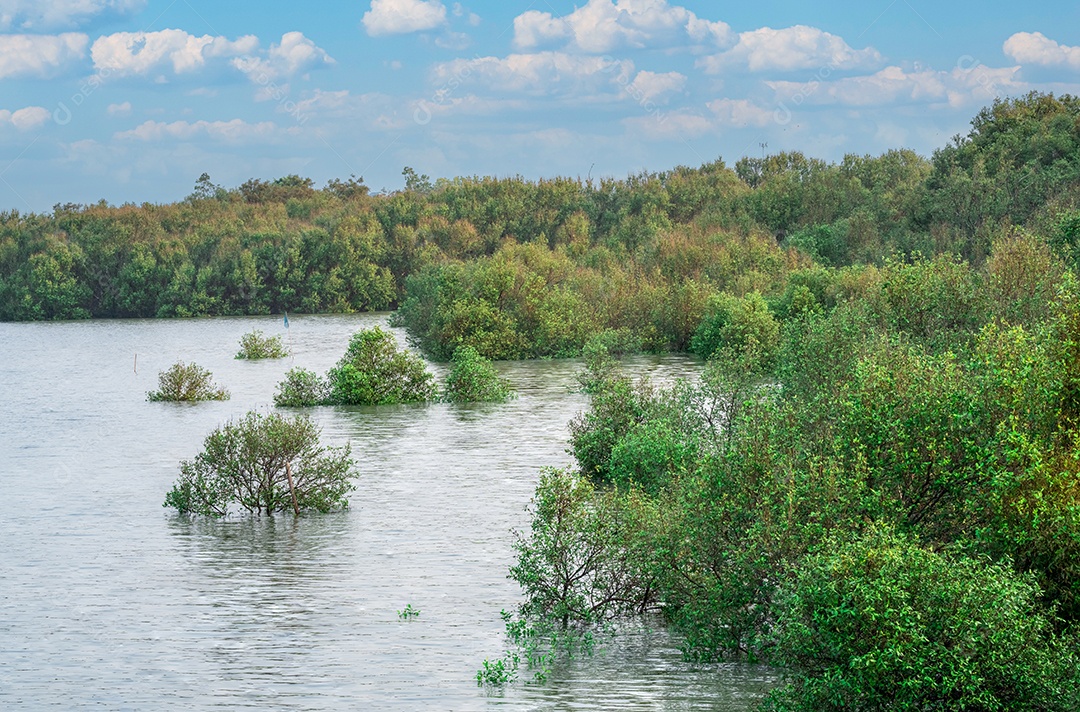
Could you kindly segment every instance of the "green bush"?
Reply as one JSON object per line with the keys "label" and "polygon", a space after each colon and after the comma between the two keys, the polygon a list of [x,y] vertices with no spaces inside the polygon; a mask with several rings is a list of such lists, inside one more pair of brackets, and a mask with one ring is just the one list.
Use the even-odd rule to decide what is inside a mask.
{"label": "green bush", "polygon": [[354,333],[344,356],[328,375],[331,403],[347,405],[376,405],[431,401],[437,396],[433,375],[427,370],[421,358],[411,353],[398,350],[394,335],[378,327]]}
{"label": "green bush", "polygon": [[215,517],[225,516],[234,504],[250,513],[313,510],[323,512],[348,507],[347,495],[352,489],[353,463],[348,445],[342,448],[326,448],[319,444],[319,430],[309,418],[302,416],[289,418],[273,413],[266,415],[251,412],[239,420],[215,429],[204,441],[204,449],[195,459],[182,462],[180,478],[166,497],[164,505],[185,513]]}
{"label": "green bush", "polygon": [[807,558],[791,584],[783,589],[777,607],[774,662],[790,668],[790,681],[772,693],[766,708],[786,712],[813,712],[875,710],[1076,710],[1080,704],[1080,656],[1052,632],[1052,622],[1038,604],[1039,590],[1032,582],[1002,565],[955,557],[933,551],[887,531],[874,530],[850,544],[828,543],[824,552]]}
{"label": "green bush", "polygon": [[656,419],[633,425],[612,450],[607,468],[609,479],[622,487],[636,486],[653,495],[661,493],[675,477],[693,467],[698,453],[693,437],[687,433],[677,430],[668,420]]}
{"label": "green bush", "polygon": [[474,347],[465,346],[457,349],[452,358],[452,368],[446,379],[444,391],[444,399],[450,402],[503,402],[514,396],[508,381],[500,377],[489,360],[484,358]]}
{"label": "green bush", "polygon": [[690,350],[703,358],[709,358],[726,349],[734,353],[757,353],[763,364],[770,362],[779,344],[779,325],[769,309],[767,302],[760,294],[755,292],[741,299],[723,293],[710,300],[709,312],[698,327],[691,340]]}
{"label": "green bush", "polygon": [[262,331],[255,330],[242,335],[240,342],[240,349],[235,358],[251,360],[264,359],[276,359],[288,356],[288,350],[283,346],[281,335],[264,336]]}
{"label": "green bush", "polygon": [[610,464],[612,450],[634,425],[644,420],[649,406],[649,398],[643,389],[635,389],[630,379],[624,376],[617,376],[603,382],[601,387],[594,393],[590,409],[572,420],[569,426],[571,433],[571,451],[578,463],[581,472],[589,477],[604,481],[611,481]]}
{"label": "green bush", "polygon": [[610,350],[602,340],[594,337],[582,348],[582,357],[585,363],[585,368],[576,376],[584,394],[594,394],[600,391],[604,385],[615,377],[618,371],[618,363],[610,354]]}
{"label": "green bush", "polygon": [[193,363],[189,364],[178,362],[165,371],[160,372],[158,378],[158,389],[148,393],[148,401],[175,401],[180,402],[210,400],[228,400],[230,395],[227,389],[214,385],[211,372]]}
{"label": "green bush", "polygon": [[274,399],[275,405],[279,407],[302,407],[322,405],[328,403],[328,388],[326,383],[317,373],[301,368],[293,368],[286,373],[285,380],[278,384]]}

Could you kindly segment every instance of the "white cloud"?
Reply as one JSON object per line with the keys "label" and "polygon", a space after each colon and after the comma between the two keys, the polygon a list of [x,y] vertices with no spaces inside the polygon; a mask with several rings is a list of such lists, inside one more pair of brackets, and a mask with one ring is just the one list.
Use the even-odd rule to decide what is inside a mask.
{"label": "white cloud", "polygon": [[709,73],[718,73],[731,66],[747,67],[750,71],[817,69],[828,69],[832,70],[880,67],[883,58],[878,51],[870,47],[859,50],[853,49],[840,37],[816,28],[802,25],[778,29],[766,27],[751,31],[740,33],[737,44],[726,52],[702,58],[697,65]]}
{"label": "white cloud", "polygon": [[722,98],[710,102],[706,105],[721,125],[728,127],[742,127],[749,126],[764,127],[774,121],[775,109],[761,107],[746,99],[738,99]]}
{"label": "white cloud", "polygon": [[441,26],[446,22],[446,7],[438,0],[372,0],[370,10],[363,15],[362,22],[370,36],[410,33],[418,31],[431,30]]}
{"label": "white cloud", "polygon": [[137,140],[147,142],[157,142],[169,140],[186,141],[204,137],[219,142],[232,144],[249,143],[266,143],[279,139],[281,133],[274,122],[263,122],[252,124],[239,119],[228,121],[208,121],[202,120],[194,122],[176,121],[169,123],[153,121],[147,121],[131,130],[116,133],[115,138],[123,140]]}
{"label": "white cloud", "polygon": [[209,60],[228,58],[253,53],[258,47],[258,38],[250,35],[231,41],[224,37],[205,35],[198,37],[176,28],[153,32],[122,32],[100,37],[92,44],[91,55],[95,66],[100,73],[110,72],[120,75],[144,75],[161,73],[169,70],[178,75],[203,69]]}
{"label": "white cloud", "polygon": [[68,27],[75,27],[96,16],[105,13],[124,14],[142,9],[146,4],[146,0],[0,0],[0,30],[5,31],[12,29],[35,30]]}
{"label": "white cloud", "polygon": [[790,109],[803,104],[838,104],[848,106],[876,106],[900,103],[945,104],[954,108],[976,103],[986,103],[999,96],[1018,93],[1026,88],[1017,78],[1019,67],[994,68],[978,65],[971,68],[956,68],[950,71],[918,70],[910,72],[895,66],[887,67],[872,75],[844,78],[833,81],[813,81],[806,83],[779,81],[766,82],[776,93],[777,99]]}
{"label": "white cloud", "polygon": [[609,52],[621,47],[678,46],[692,42],[712,46],[724,46],[730,42],[731,30],[725,23],[706,21],[684,7],[668,5],[667,0],[590,0],[586,5],[563,17],[556,17],[549,13],[530,10],[514,19],[515,45],[526,50],[561,41],[586,52]]}
{"label": "white cloud", "polygon": [[20,131],[25,131],[40,127],[50,120],[52,116],[51,112],[43,107],[35,106],[30,106],[15,111],[5,110],[0,110],[0,126],[10,124]]}
{"label": "white cloud", "polygon": [[280,41],[263,50],[257,37],[249,35],[232,40],[221,36],[195,36],[176,28],[153,32],[121,32],[99,38],[91,47],[91,56],[99,73],[114,73],[121,76],[149,76],[160,82],[167,81],[168,76],[190,74],[212,67],[230,67],[243,73],[251,80],[263,85],[335,62],[328,54],[300,32],[285,32]]}
{"label": "white cloud", "polygon": [[272,45],[264,57],[248,55],[232,59],[232,64],[254,81],[264,84],[282,77],[290,76],[316,68],[336,64],[335,60],[325,51],[301,33],[296,31],[283,34],[280,43]]}
{"label": "white cloud", "polygon": [[576,55],[560,52],[542,52],[533,54],[513,54],[504,58],[486,57],[469,60],[461,59],[436,65],[433,71],[433,80],[442,87],[443,93],[453,93],[459,85],[469,83],[479,83],[493,90],[521,92],[536,95],[598,92],[619,81],[626,83],[633,72],[633,63],[628,60],[616,61],[601,57]]}
{"label": "white cloud", "polygon": [[634,97],[639,97],[643,100],[656,102],[663,101],[678,93],[682,92],[687,82],[687,77],[678,72],[658,73],[643,70],[639,72],[628,86],[628,90]]}
{"label": "white cloud", "polygon": [[116,103],[108,105],[107,112],[110,116],[125,116],[131,113],[132,107],[131,103],[127,101],[120,103]]}
{"label": "white cloud", "polygon": [[1031,64],[1050,67],[1064,66],[1076,70],[1080,70],[1080,46],[1074,46],[1062,45],[1040,33],[1019,32],[1013,35],[1006,40],[1003,46],[1004,53],[1014,60],[1022,64]]}
{"label": "white cloud", "polygon": [[0,35],[0,79],[11,77],[26,76],[47,78],[54,75],[64,68],[85,58],[89,38],[83,33],[65,33],[60,35]]}

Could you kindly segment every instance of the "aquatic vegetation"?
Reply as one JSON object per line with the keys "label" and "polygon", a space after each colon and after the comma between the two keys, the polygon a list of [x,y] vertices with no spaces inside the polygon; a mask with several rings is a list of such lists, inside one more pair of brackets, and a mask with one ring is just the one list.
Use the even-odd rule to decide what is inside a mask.
{"label": "aquatic vegetation", "polygon": [[411,604],[406,604],[405,608],[397,612],[398,617],[402,620],[410,620],[419,617],[421,613],[421,611],[415,608],[413,608]]}
{"label": "aquatic vegetation", "polygon": [[335,448],[322,446],[319,441],[320,432],[317,426],[306,416],[285,417],[275,413],[266,415],[250,412],[243,417],[217,428],[205,438],[203,451],[193,459],[181,462],[179,479],[167,495],[163,506],[175,508],[178,512],[213,517],[226,516],[234,505],[247,512],[271,514],[277,511],[292,511],[296,514],[306,511],[325,512],[348,507],[347,494],[353,490],[354,465],[349,446]]}
{"label": "aquatic vegetation", "polygon": [[275,405],[279,407],[306,407],[328,404],[329,396],[329,389],[326,381],[315,372],[301,368],[293,368],[287,372],[284,380],[278,384],[273,400]]}
{"label": "aquatic vegetation", "polygon": [[434,377],[427,369],[420,357],[412,353],[398,349],[393,335],[377,326],[354,334],[343,357],[327,376],[330,403],[346,405],[377,405],[431,401],[437,396]]}
{"label": "aquatic vegetation", "polygon": [[166,370],[159,373],[157,390],[148,393],[147,398],[151,401],[169,401],[184,402],[210,400],[228,400],[230,396],[228,390],[213,383],[211,372],[193,363],[178,362]]}
{"label": "aquatic vegetation", "polygon": [[311,371],[300,368],[292,369],[278,386],[274,401],[280,407],[289,407],[323,405],[382,405],[434,401],[438,393],[434,377],[427,369],[422,359],[413,353],[399,349],[393,334],[377,326],[356,332],[351,338],[345,354],[323,379]]}
{"label": "aquatic vegetation", "polygon": [[240,341],[240,351],[236,354],[236,359],[252,360],[265,359],[277,359],[287,357],[288,351],[283,344],[281,335],[265,336],[261,330],[254,330],[243,335]]}
{"label": "aquatic vegetation", "polygon": [[443,394],[443,399],[450,402],[503,402],[513,397],[513,392],[508,381],[500,376],[489,360],[483,357],[473,347],[465,346],[456,350],[452,358],[452,368],[446,378]]}

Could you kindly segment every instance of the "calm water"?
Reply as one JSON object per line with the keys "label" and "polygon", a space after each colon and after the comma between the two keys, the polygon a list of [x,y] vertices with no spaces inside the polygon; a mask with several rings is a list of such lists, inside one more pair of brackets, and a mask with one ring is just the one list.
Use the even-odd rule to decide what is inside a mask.
{"label": "calm water", "polygon": [[[294,318],[288,336],[294,355],[282,361],[246,362],[233,360],[240,335],[253,328],[279,334],[283,326],[274,319],[224,319],[0,325],[0,691],[0,708],[204,709],[257,707],[293,710],[436,709],[597,709],[748,710],[772,681],[769,670],[750,666],[691,666],[681,661],[675,641],[661,631],[628,633],[593,657],[558,670],[544,685],[514,685],[496,696],[475,687],[474,675],[484,657],[497,658],[504,648],[499,610],[514,606],[519,590],[505,575],[512,558],[510,530],[527,526],[526,510],[540,467],[566,464],[566,422],[584,407],[583,397],[572,392],[578,363],[557,361],[498,364],[521,397],[501,405],[311,409],[328,444],[351,442],[361,475],[349,512],[324,516],[192,521],[160,507],[181,460],[195,456],[207,432],[231,417],[270,406],[275,383],[293,365],[324,371],[339,358],[352,331],[386,321],[382,315]],[[232,393],[231,401],[190,405],[145,402],[159,372],[180,358],[206,366]],[[668,358],[636,361],[632,368],[665,379],[694,372],[690,361]],[[409,603],[422,614],[404,623],[396,614]]]}

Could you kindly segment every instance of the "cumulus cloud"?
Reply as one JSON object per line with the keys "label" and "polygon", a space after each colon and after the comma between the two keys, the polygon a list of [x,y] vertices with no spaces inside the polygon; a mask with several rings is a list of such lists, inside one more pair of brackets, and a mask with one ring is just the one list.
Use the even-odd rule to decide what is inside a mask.
{"label": "cumulus cloud", "polygon": [[280,131],[274,122],[249,123],[239,119],[228,121],[208,121],[202,120],[194,122],[176,121],[170,123],[153,121],[147,121],[131,130],[116,133],[115,138],[123,140],[136,140],[146,142],[158,142],[168,140],[188,141],[199,138],[206,138],[219,142],[232,144],[249,143],[265,143],[279,138]]}
{"label": "cumulus cloud", "polygon": [[708,73],[718,73],[731,66],[745,67],[752,71],[780,70],[784,71],[825,68],[836,69],[862,69],[880,66],[883,59],[878,51],[870,47],[859,50],[853,49],[840,37],[817,28],[801,25],[776,30],[766,27],[751,31],[740,33],[736,44],[730,50],[703,58],[697,64]]}
{"label": "cumulus cloud", "polygon": [[89,38],[83,33],[65,33],[58,35],[0,35],[0,79],[24,76],[45,78],[53,76],[74,63],[81,61],[85,56]]}
{"label": "cumulus cloud", "polygon": [[978,65],[971,67],[957,67],[950,71],[920,70],[908,71],[896,66],[887,67],[872,75],[844,78],[832,81],[802,83],[782,81],[766,82],[776,93],[777,99],[792,108],[801,104],[837,104],[849,106],[876,106],[900,103],[945,104],[956,108],[974,103],[986,103],[1001,95],[1018,93],[1026,88],[1017,78],[1019,67],[994,68]]}
{"label": "cumulus cloud", "polygon": [[264,57],[253,56],[249,55],[233,59],[231,64],[257,82],[264,83],[283,77],[292,76],[321,66],[332,65],[336,63],[329,54],[300,32],[293,31],[283,34],[280,43],[272,45]]}
{"label": "cumulus cloud", "polygon": [[1040,33],[1019,32],[1013,35],[1006,40],[1003,46],[1004,53],[1016,62],[1051,67],[1066,67],[1076,70],[1080,70],[1080,46],[1074,46],[1062,45]]}
{"label": "cumulus cloud", "polygon": [[108,105],[107,112],[110,116],[125,116],[131,113],[132,107],[131,103],[127,101],[120,103],[116,103]]}
{"label": "cumulus cloud", "polygon": [[190,73],[204,68],[208,61],[253,53],[258,47],[258,38],[250,35],[231,41],[224,37],[205,35],[199,37],[177,29],[167,29],[154,32],[120,32],[98,38],[91,48],[91,56],[97,71],[115,73],[121,75],[145,75],[171,71],[176,74]]}
{"label": "cumulus cloud", "polygon": [[504,58],[486,57],[469,60],[461,59],[436,65],[433,71],[433,79],[450,93],[465,83],[477,83],[498,91],[510,91],[538,95],[594,92],[606,88],[614,82],[628,82],[633,72],[633,63],[629,61],[613,61],[607,58],[548,51],[530,54],[513,54]]}
{"label": "cumulus cloud", "polygon": [[657,102],[665,101],[673,95],[682,92],[686,85],[687,77],[678,72],[658,73],[643,70],[638,73],[627,88],[633,96],[640,96],[642,100]]}
{"label": "cumulus cloud", "polygon": [[335,64],[333,58],[300,32],[285,32],[280,42],[263,51],[257,36],[249,35],[232,40],[222,36],[195,36],[177,28],[153,32],[121,32],[99,38],[90,49],[96,70],[124,76],[162,76],[191,74],[213,66],[234,68],[258,83],[264,84],[318,67]]}
{"label": "cumulus cloud", "polygon": [[52,116],[51,112],[43,107],[31,106],[14,111],[6,110],[0,110],[0,126],[11,125],[21,131],[29,130],[40,127],[50,120]]}
{"label": "cumulus cloud", "polygon": [[550,13],[531,10],[514,19],[515,45],[522,49],[532,49],[544,45],[564,42],[573,47],[588,52],[609,52],[622,47],[640,48],[662,46],[669,47],[693,43],[724,47],[731,39],[731,29],[726,23],[704,20],[685,7],[671,5],[665,0],[590,0],[586,5],[565,16],[557,17]]}
{"label": "cumulus cloud", "polygon": [[71,27],[76,27],[101,14],[126,14],[143,8],[146,4],[146,0],[0,0],[0,30],[5,31],[12,29],[35,30]]}
{"label": "cumulus cloud", "polygon": [[362,22],[368,34],[374,36],[401,34],[434,29],[443,25],[446,21],[446,7],[438,0],[372,0],[370,10],[363,15]]}

